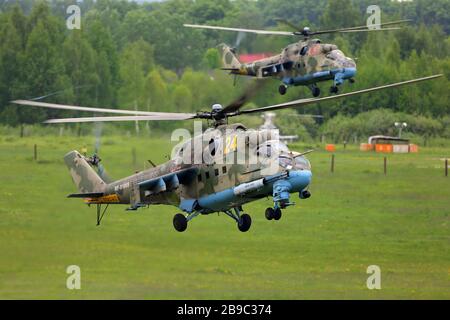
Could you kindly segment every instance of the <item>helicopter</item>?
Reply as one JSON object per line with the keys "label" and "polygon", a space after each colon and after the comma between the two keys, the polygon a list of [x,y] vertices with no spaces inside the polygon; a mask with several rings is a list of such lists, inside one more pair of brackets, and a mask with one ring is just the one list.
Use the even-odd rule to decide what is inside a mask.
{"label": "helicopter", "polygon": [[116,181],[108,182],[100,173],[95,171],[101,161],[97,154],[91,157],[84,156],[75,150],[65,154],[64,160],[79,192],[68,195],[68,197],[82,199],[89,205],[96,205],[98,226],[111,204],[129,205],[127,210],[133,210],[157,204],[170,205],[182,210],[173,217],[173,227],[180,232],[186,231],[189,222],[197,216],[215,213],[224,213],[235,221],[239,230],[245,232],[249,230],[252,222],[251,216],[243,211],[243,205],[262,198],[273,197],[273,206],[265,209],[265,217],[269,220],[279,220],[282,216],[282,210],[295,204],[291,199],[291,194],[297,193],[300,199],[307,199],[312,195],[308,189],[312,176],[311,164],[305,156],[313,150],[298,152],[290,150],[278,138],[277,132],[266,130],[250,130],[240,123],[229,124],[228,119],[235,116],[293,108],[378,91],[435,79],[443,75],[439,74],[431,76],[395,83],[327,97],[302,99],[274,105],[249,109],[242,109],[255,94],[260,86],[261,81],[256,81],[254,86],[250,86],[238,99],[224,107],[216,103],[210,111],[200,111],[196,113],[175,113],[83,107],[26,100],[14,100],[13,104],[36,107],[97,113],[116,114],[115,116],[103,116],[51,119],[44,122],[50,124],[127,121],[164,121],[207,120],[211,125],[206,131],[178,144],[169,161]]}
{"label": "helicopter", "polygon": [[411,20],[401,20],[377,24],[375,29],[368,25],[330,30],[313,31],[308,27],[300,28],[288,21],[281,19],[276,19],[277,21],[287,25],[296,31],[275,31],[261,30],[190,24],[184,24],[185,27],[259,34],[266,35],[289,36],[301,36],[303,39],[284,48],[280,54],[254,61],[250,63],[241,63],[236,53],[236,49],[224,44],[218,46],[221,52],[223,66],[222,70],[228,71],[234,76],[246,76],[260,78],[275,78],[281,80],[282,84],[277,88],[281,95],[285,95],[289,86],[307,86],[310,90],[313,97],[318,97],[322,93],[317,85],[318,82],[332,80],[333,84],[330,88],[330,93],[337,94],[340,86],[346,80],[353,84],[357,70],[355,60],[348,57],[334,44],[326,44],[310,36],[325,34],[396,30],[401,29],[397,27],[381,28],[407,22]]}

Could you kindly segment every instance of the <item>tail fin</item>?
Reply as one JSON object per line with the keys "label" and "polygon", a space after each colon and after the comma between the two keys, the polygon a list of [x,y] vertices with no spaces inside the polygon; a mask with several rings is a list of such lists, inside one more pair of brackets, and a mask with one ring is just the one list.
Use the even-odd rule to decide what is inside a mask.
{"label": "tail fin", "polygon": [[80,193],[90,193],[103,192],[106,186],[106,184],[99,176],[80,153],[76,151],[72,151],[65,155],[64,160],[70,171],[73,181],[77,187]]}
{"label": "tail fin", "polygon": [[223,67],[222,69],[227,70],[240,70],[242,65],[242,64],[238,59],[235,53],[234,49],[233,49],[225,44],[218,45],[221,52]]}

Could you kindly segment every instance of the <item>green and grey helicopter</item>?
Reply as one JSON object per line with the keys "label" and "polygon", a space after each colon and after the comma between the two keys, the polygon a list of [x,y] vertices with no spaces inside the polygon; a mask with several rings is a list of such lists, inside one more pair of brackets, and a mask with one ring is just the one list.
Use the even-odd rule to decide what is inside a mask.
{"label": "green and grey helicopter", "polygon": [[259,108],[248,109],[242,108],[252,96],[255,90],[249,90],[234,102],[224,107],[217,104],[213,106],[212,110],[194,113],[177,113],[153,112],[73,106],[26,100],[15,100],[14,104],[46,108],[108,114],[116,114],[116,116],[102,116],[45,120],[49,124],[97,122],[134,121],[158,121],[207,120],[213,125],[202,133],[179,144],[169,161],[116,181],[109,181],[100,173],[95,171],[101,160],[96,153],[89,158],[76,151],[71,151],[65,155],[64,159],[78,191],[67,197],[84,199],[85,203],[97,206],[97,225],[101,220],[110,204],[128,205],[128,211],[156,204],[172,205],[182,212],[174,215],[173,222],[175,230],[183,232],[195,216],[223,212],[236,221],[239,230],[244,232],[249,230],[252,222],[250,215],[243,212],[243,206],[248,203],[266,197],[273,197],[273,206],[265,209],[265,217],[270,220],[279,220],[282,215],[282,210],[294,204],[291,200],[291,194],[297,193],[300,199],[308,199],[311,195],[308,189],[312,176],[311,165],[305,156],[309,151],[300,153],[290,150],[277,139],[277,134],[271,131],[247,129],[243,124],[228,124],[227,120],[231,117],[290,108],[299,108],[304,106],[387,89],[434,79],[443,75],[435,75],[427,77],[415,79],[328,97],[303,99]]}
{"label": "green and grey helicopter", "polygon": [[276,55],[248,63],[241,63],[235,49],[225,44],[219,45],[222,56],[223,69],[234,75],[261,78],[278,78],[282,83],[279,87],[279,92],[282,96],[287,92],[287,88],[291,86],[307,86],[314,97],[319,97],[320,89],[316,83],[332,80],[333,83],[329,91],[334,94],[338,93],[338,87],[346,80],[353,83],[357,70],[355,60],[345,55],[335,44],[327,44],[316,38],[310,38],[313,36],[326,34],[339,33],[372,32],[379,31],[398,30],[400,27],[383,27],[401,24],[411,20],[401,20],[383,23],[373,26],[362,26],[329,30],[312,31],[309,27],[300,28],[285,20],[277,19],[282,23],[287,25],[296,31],[280,31],[260,30],[189,24],[184,24],[185,27],[259,34],[261,35],[292,36],[303,37],[300,41],[293,43],[282,49],[281,53]]}

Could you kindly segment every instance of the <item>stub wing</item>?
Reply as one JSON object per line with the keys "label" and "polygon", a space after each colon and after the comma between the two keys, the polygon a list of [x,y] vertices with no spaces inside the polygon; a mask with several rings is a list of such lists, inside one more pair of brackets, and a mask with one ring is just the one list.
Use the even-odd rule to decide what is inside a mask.
{"label": "stub wing", "polygon": [[163,192],[168,191],[172,191],[178,188],[180,184],[185,185],[189,185],[195,178],[197,174],[197,168],[190,168],[183,170],[167,174],[162,176],[147,180],[138,183],[140,189],[144,194],[146,196],[154,195]]}
{"label": "stub wing", "polygon": [[89,198],[96,198],[101,197],[105,194],[103,192],[100,192],[96,193],[80,193],[70,194],[66,197],[71,198],[80,198],[84,199]]}

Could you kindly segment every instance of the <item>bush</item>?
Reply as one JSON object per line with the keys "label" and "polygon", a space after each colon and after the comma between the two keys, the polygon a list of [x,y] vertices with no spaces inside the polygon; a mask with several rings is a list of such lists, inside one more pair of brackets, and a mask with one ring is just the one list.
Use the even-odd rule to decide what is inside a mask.
{"label": "bush", "polygon": [[426,138],[433,137],[448,137],[450,129],[450,121],[448,116],[441,121],[423,116],[416,116],[407,114],[400,112],[394,112],[388,109],[378,109],[358,114],[356,117],[348,117],[341,115],[336,116],[325,123],[322,127],[322,133],[328,138],[335,142],[344,141],[350,141],[354,140],[361,141],[366,138],[373,135],[383,135],[398,136],[398,130],[394,125],[395,122],[406,122],[409,126],[403,131],[406,137],[410,134],[421,136]]}

